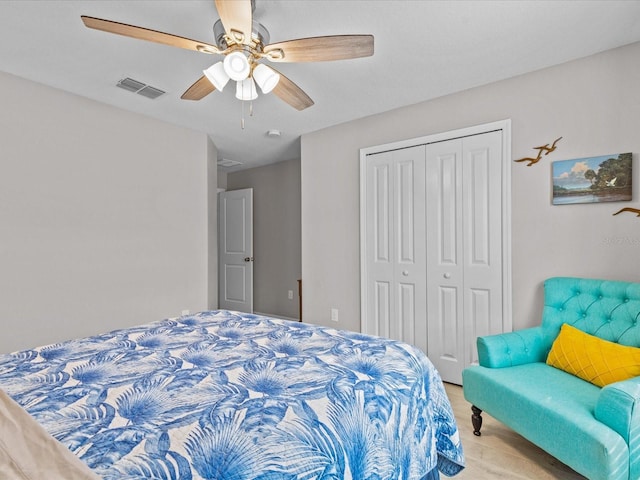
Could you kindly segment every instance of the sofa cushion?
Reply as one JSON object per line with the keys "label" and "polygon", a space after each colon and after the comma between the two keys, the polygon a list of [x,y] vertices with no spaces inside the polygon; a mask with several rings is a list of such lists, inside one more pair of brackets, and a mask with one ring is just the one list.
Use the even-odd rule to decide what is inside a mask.
{"label": "sofa cushion", "polygon": [[503,368],[469,367],[463,371],[463,391],[466,400],[508,426],[579,472],[593,479],[629,479],[629,450],[622,436],[595,418],[594,409],[601,389],[579,378],[541,362]]}
{"label": "sofa cushion", "polygon": [[547,364],[583,379],[598,386],[603,387],[611,383],[628,379],[633,377],[640,376],[640,348],[630,347],[607,341],[584,332],[567,324],[563,324],[560,333],[554,342],[547,358]]}

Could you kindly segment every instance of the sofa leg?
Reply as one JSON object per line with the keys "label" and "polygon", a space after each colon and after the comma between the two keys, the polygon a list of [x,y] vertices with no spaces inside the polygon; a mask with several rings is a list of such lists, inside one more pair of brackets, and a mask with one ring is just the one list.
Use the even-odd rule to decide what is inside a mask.
{"label": "sofa leg", "polygon": [[481,435],[480,428],[481,430],[482,422],[483,420],[481,416],[482,410],[472,404],[471,410],[472,408],[472,414],[471,418],[473,426],[474,432],[473,430],[474,435],[479,436]]}

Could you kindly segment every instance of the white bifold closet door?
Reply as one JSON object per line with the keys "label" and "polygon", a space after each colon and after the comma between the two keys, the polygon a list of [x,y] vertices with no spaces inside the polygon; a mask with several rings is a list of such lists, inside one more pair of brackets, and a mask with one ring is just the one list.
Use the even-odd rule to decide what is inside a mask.
{"label": "white bifold closet door", "polygon": [[501,332],[503,328],[502,203],[502,131],[497,131],[367,155],[366,166],[364,260],[366,264],[366,306],[363,315],[363,331],[408,342],[424,350],[445,381],[461,385],[461,370],[477,361],[475,342],[478,335]]}

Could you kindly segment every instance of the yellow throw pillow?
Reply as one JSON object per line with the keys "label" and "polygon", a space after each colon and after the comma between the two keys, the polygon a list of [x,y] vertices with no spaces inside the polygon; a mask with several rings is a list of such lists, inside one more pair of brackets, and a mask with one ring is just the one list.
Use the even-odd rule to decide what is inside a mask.
{"label": "yellow throw pillow", "polygon": [[603,387],[611,383],[631,378],[640,375],[640,348],[631,347],[604,340],[586,333],[567,324],[563,324],[560,333],[553,344],[546,363],[557,368],[579,377],[598,386]]}

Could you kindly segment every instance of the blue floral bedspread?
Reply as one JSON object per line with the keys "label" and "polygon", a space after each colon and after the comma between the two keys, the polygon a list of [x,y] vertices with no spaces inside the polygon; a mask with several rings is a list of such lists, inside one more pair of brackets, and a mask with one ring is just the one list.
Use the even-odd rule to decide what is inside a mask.
{"label": "blue floral bedspread", "polygon": [[104,479],[275,479],[420,479],[436,468],[448,476],[457,474],[465,462],[451,407],[438,373],[423,353],[408,344],[350,332],[236,312],[212,311],[0,356],[0,386],[42,424],[48,432],[70,449]]}

